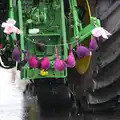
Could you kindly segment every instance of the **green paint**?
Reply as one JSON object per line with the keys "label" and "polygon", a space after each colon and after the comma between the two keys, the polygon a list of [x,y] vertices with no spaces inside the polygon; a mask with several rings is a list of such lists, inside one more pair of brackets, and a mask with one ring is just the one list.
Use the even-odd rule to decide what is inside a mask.
{"label": "green paint", "polygon": [[[73,26],[72,33],[69,33],[69,30],[66,30],[71,27],[66,23],[69,21],[67,17],[65,17],[64,10],[64,0],[57,0],[51,1],[53,0],[36,1],[39,3],[35,3],[34,0],[17,0],[17,4],[14,8],[13,5],[12,0],[9,0],[9,4],[10,8],[9,15],[12,18],[16,19],[18,27],[24,32],[20,35],[20,46],[23,51],[27,48],[30,53],[35,55],[39,58],[41,58],[44,56],[48,56],[51,62],[51,68],[47,71],[49,72],[48,76],[44,77],[40,75],[40,69],[30,69],[28,64],[27,64],[22,68],[21,73],[21,78],[24,79],[54,78],[64,78],[66,81],[67,73],[67,68],[66,70],[62,72],[58,72],[54,70],[55,52],[55,45],[57,46],[58,45],[59,54],[61,57],[61,59],[66,59],[68,55],[68,44],[66,43],[72,42],[74,47],[76,47],[76,38],[77,36],[79,42],[82,42],[91,35],[91,32],[95,27],[94,23],[96,22],[96,25],[100,26],[100,21],[92,16],[90,24],[85,27],[83,27],[80,20],[78,16],[78,12],[76,8],[77,4],[76,0],[69,0],[69,1],[72,17],[73,23],[72,21]],[[39,40],[42,41],[42,44],[49,45],[45,47],[44,51],[40,51],[37,47],[35,43],[37,43]],[[64,46],[60,46],[60,44],[65,44]],[[72,35],[74,35],[70,38],[68,37]],[[22,60],[24,57],[22,53],[22,55]],[[28,32],[30,31],[31,33]]]}

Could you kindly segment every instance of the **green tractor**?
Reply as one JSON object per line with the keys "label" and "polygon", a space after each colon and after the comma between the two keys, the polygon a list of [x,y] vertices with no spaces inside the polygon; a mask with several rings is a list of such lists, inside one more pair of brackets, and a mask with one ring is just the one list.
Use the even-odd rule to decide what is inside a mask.
{"label": "green tractor", "polygon": [[[80,105],[83,110],[91,111],[104,110],[114,108],[118,102],[119,90],[117,86],[120,84],[118,80],[119,78],[119,44],[117,31],[119,30],[119,25],[118,20],[114,21],[114,24],[110,22],[117,16],[120,2],[116,0],[113,5],[113,0],[106,0],[108,1],[100,0],[102,1],[94,0],[90,1],[86,0],[32,0],[10,0],[8,1],[0,0],[0,4],[5,7],[0,7],[0,11],[3,15],[3,18],[1,15],[1,24],[6,21],[5,25],[2,26],[0,30],[0,62],[1,60],[0,66],[8,69],[17,66],[18,70],[20,70],[21,76],[21,80],[28,80],[28,79],[34,83],[35,86],[39,84],[40,90],[37,92],[40,92],[40,100],[42,105],[48,103],[52,100],[51,96],[56,96],[55,100],[59,98],[62,101],[66,101],[73,100],[75,103]],[[101,25],[113,34],[107,41],[101,38],[96,38],[98,42],[98,47],[96,51],[89,51],[89,54],[84,55],[80,57],[82,49],[78,50],[79,47],[81,46],[88,50],[91,43],[90,39],[94,39],[92,31],[98,28],[102,28]],[[69,56],[69,52],[71,49],[75,59],[75,63],[74,68],[69,66],[67,62]],[[14,25],[14,32],[16,28],[16,32],[11,33],[11,28],[4,28],[11,23],[17,26],[17,29]],[[13,52],[16,47],[19,51],[20,56],[14,57]],[[47,68],[45,68],[46,60],[47,60],[48,64]],[[116,40],[113,43],[113,37]],[[113,47],[115,43],[116,47]],[[113,28],[111,31],[111,27]],[[100,105],[103,104],[104,106]]]}

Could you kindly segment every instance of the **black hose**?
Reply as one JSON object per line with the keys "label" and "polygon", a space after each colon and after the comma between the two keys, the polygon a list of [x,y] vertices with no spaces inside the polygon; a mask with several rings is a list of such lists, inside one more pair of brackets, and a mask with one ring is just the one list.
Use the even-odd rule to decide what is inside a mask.
{"label": "black hose", "polygon": [[[4,63],[8,61],[7,58],[6,57],[2,55],[1,57],[0,55],[0,67],[4,68],[5,69],[10,69],[16,66],[14,65],[16,64],[12,64],[11,66],[11,64],[7,66],[4,64]],[[4,60],[3,61],[3,59],[4,59]],[[5,60],[7,61],[4,61]],[[10,62],[8,62],[8,63],[9,63]]]}

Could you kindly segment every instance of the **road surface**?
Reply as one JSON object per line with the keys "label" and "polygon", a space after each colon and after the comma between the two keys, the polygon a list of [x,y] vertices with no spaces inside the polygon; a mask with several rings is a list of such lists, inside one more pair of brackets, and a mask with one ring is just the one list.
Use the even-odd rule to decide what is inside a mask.
{"label": "road surface", "polygon": [[43,110],[39,104],[40,103],[38,100],[39,95],[36,95],[35,93],[35,89],[39,91],[39,88],[34,88],[34,86],[29,86],[28,91],[27,89],[24,95],[23,92],[25,89],[25,87],[28,82],[20,81],[19,74],[19,72],[17,72],[16,74],[15,69],[7,70],[0,68],[0,120],[120,120],[120,115],[118,110],[118,112],[110,113],[101,113],[97,114],[93,113],[94,114],[84,113],[80,113],[67,108],[63,106],[62,108],[60,107],[51,106],[50,108],[47,108]]}

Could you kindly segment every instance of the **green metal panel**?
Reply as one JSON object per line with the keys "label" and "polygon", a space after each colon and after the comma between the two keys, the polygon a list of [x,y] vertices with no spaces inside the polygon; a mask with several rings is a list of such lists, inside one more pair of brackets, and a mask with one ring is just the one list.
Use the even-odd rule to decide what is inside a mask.
{"label": "green metal panel", "polygon": [[[22,7],[21,0],[18,0],[18,13],[19,27],[22,32],[23,30],[23,26],[24,28],[23,24],[23,20],[22,11]],[[20,42],[21,48],[23,51],[25,47],[23,46],[25,45],[24,42],[24,33],[25,35],[24,31],[20,36]],[[22,61],[23,60],[23,56],[24,58],[23,53],[21,57],[22,57]]]}
{"label": "green metal panel", "polygon": [[[20,29],[22,29],[24,33],[22,37],[21,35],[21,49],[25,49],[26,45],[30,53],[35,55],[39,58],[41,58],[44,56],[48,56],[51,61],[51,68],[47,71],[49,72],[48,76],[45,77],[50,78],[65,78],[67,75],[67,68],[65,71],[61,72],[59,72],[55,71],[53,66],[55,59],[55,46],[53,45],[66,44],[67,43],[66,36],[66,32],[64,14],[63,0],[53,0],[55,1],[50,3],[43,1],[45,2],[39,2],[36,6],[33,1],[29,1],[23,0],[22,1],[18,0],[19,19]],[[30,69],[28,64],[26,64],[26,65],[21,72],[22,76],[22,78],[34,79],[37,78],[44,78],[44,76],[41,76],[40,73],[40,69]],[[63,60],[67,58],[67,47],[65,46],[58,46],[59,52],[59,54]],[[44,48],[46,48],[44,52],[37,50],[35,42],[36,43],[40,40],[48,46]],[[30,34],[29,31],[30,29],[34,29],[32,28],[39,29],[39,33],[34,34]],[[62,49],[64,49],[64,53],[62,53]],[[26,13],[29,14],[27,17]],[[35,6],[33,7],[31,9],[31,6]],[[24,8],[21,7],[24,6]],[[31,22],[32,20],[32,24]]]}
{"label": "green metal panel", "polygon": [[[67,76],[67,68],[65,71],[59,72],[54,69],[54,62],[56,57],[55,54],[55,46],[58,47],[59,55],[62,57],[60,58],[64,60],[67,58],[68,54],[68,46],[67,42],[73,44],[75,48],[76,46],[76,37],[80,43],[81,42],[85,40],[91,35],[91,31],[95,28],[95,24],[99,26],[100,26],[100,24],[99,20],[93,17],[91,17],[91,21],[89,25],[85,27],[83,27],[81,22],[78,16],[78,13],[76,8],[77,4],[76,0],[69,0],[70,7],[73,21],[73,26],[72,33],[68,33],[69,24],[67,23],[69,19],[65,17],[64,10],[64,0],[37,0],[39,1],[31,0],[17,0],[17,6],[13,8],[13,5],[12,0],[9,0],[10,12],[10,17],[16,19],[18,23],[18,27],[24,32],[20,35],[20,46],[22,50],[28,49],[32,56],[32,54],[36,55],[39,58],[43,58],[41,57],[48,56],[49,58],[51,63],[51,67],[48,71],[49,74],[46,76],[41,76],[40,73],[40,69],[33,69],[29,67],[28,63],[22,68],[21,73],[21,78],[24,79],[48,78],[66,78]],[[37,44],[39,42],[46,45],[44,47],[44,51],[39,50]],[[70,35],[69,34],[74,35],[71,37],[67,37]],[[22,61],[24,57],[22,53]],[[13,40],[15,39],[13,36]]]}

